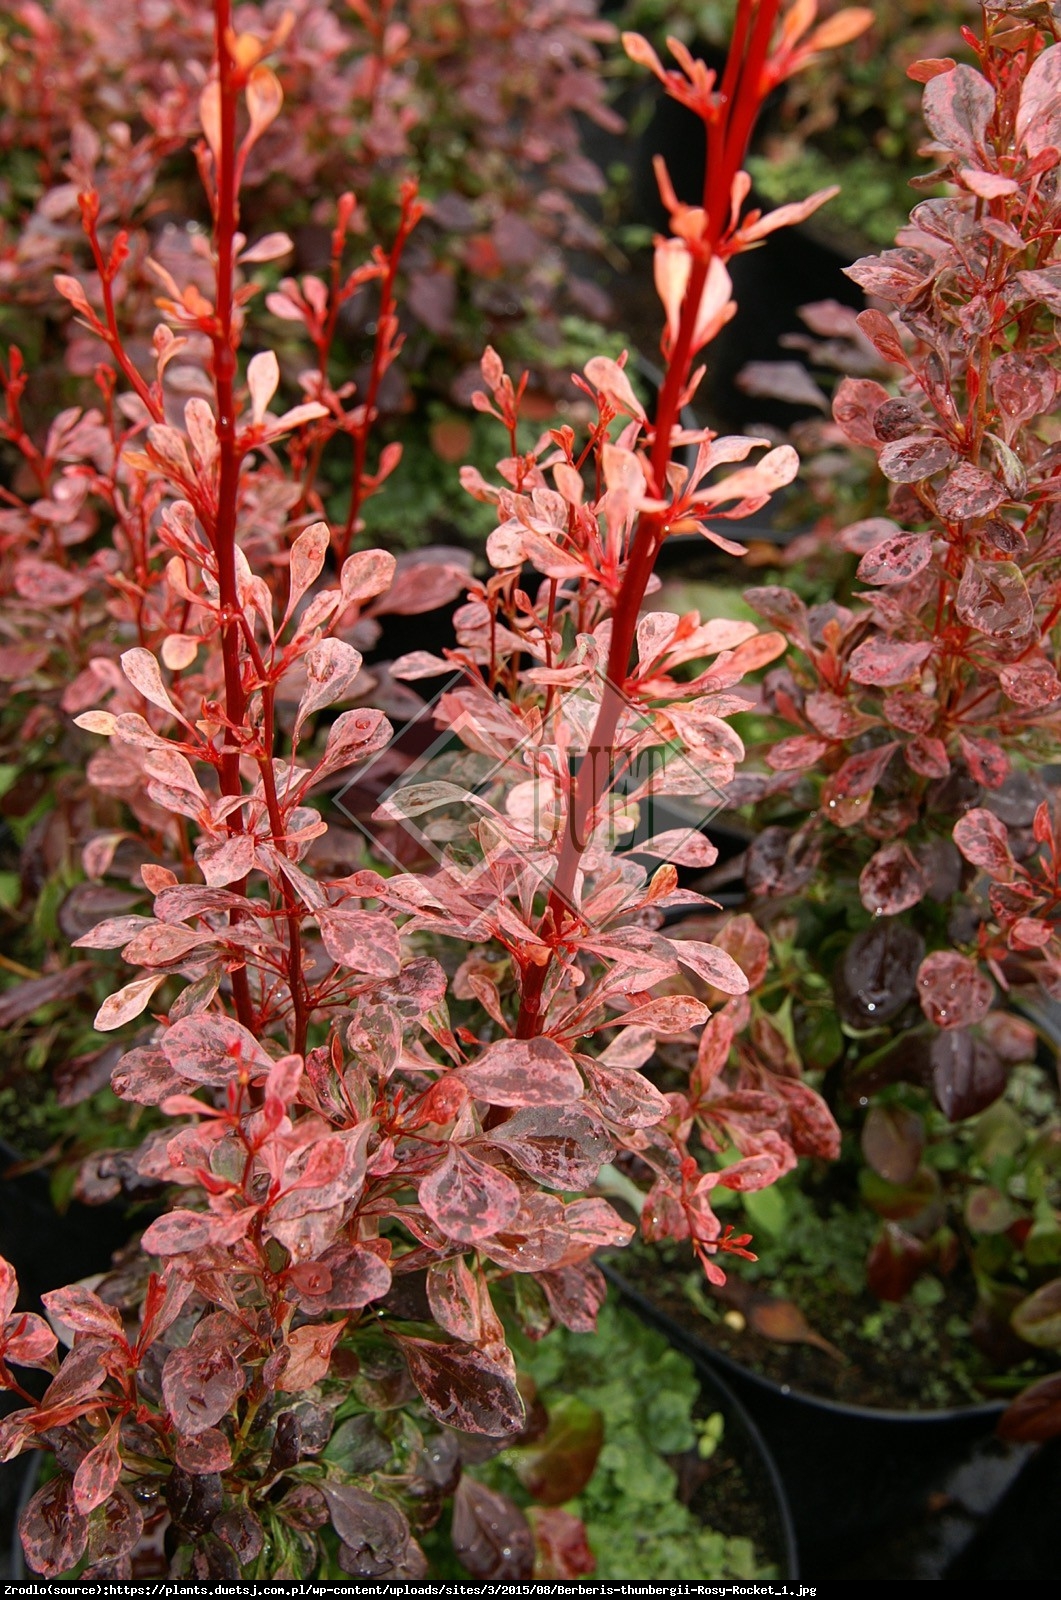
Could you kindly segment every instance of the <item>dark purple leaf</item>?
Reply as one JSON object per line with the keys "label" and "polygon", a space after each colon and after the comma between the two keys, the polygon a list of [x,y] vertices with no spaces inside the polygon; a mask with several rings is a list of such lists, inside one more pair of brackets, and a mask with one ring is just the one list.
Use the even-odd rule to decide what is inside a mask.
{"label": "dark purple leaf", "polygon": [[501,1437],[519,1432],[524,1423],[525,1411],[522,1399],[508,1371],[480,1350],[470,1346],[436,1343],[428,1340],[402,1337],[397,1342],[405,1356],[413,1380],[431,1412],[440,1422],[465,1432]]}
{"label": "dark purple leaf", "polygon": [[890,443],[921,431],[926,428],[926,417],[920,407],[910,399],[894,398],[885,402],[874,415],[873,424],[877,439],[884,443]]}
{"label": "dark purple leaf", "polygon": [[596,1569],[596,1558],[589,1546],[585,1526],[579,1517],[561,1508],[534,1506],[528,1513],[536,1544],[535,1575],[539,1582],[551,1579],[570,1581],[592,1575]]}
{"label": "dark purple leaf", "polygon": [[410,1529],[405,1515],[393,1502],[375,1496],[356,1486],[321,1482],[319,1486],[327,1501],[332,1524],[342,1543],[350,1553],[344,1563],[344,1571],[370,1578],[387,1577],[402,1565],[408,1552]]}
{"label": "dark purple leaf", "polygon": [[918,1171],[924,1143],[924,1129],[922,1120],[916,1113],[900,1104],[878,1105],[871,1106],[864,1123],[861,1134],[861,1149],[868,1163],[879,1176],[896,1185],[909,1185]]}
{"label": "dark purple leaf", "polygon": [[88,1553],[93,1562],[118,1561],[132,1554],[142,1538],[144,1523],[143,1513],[131,1495],[119,1485],[103,1505],[91,1518],[89,1528]]}
{"label": "dark purple leaf", "polygon": [[931,1052],[934,1098],[950,1122],[961,1121],[980,1112],[996,1101],[1006,1088],[1007,1074],[1001,1059],[990,1044],[964,1029],[952,1029],[939,1034],[933,1042]]}
{"label": "dark purple leaf", "polygon": [[578,1266],[566,1267],[555,1271],[541,1273],[537,1280],[547,1297],[549,1306],[558,1322],[575,1332],[595,1332],[598,1313],[607,1295],[607,1283],[599,1269],[591,1261]]}
{"label": "dark purple leaf", "polygon": [[242,1569],[255,1560],[264,1547],[264,1533],[260,1520],[248,1506],[238,1504],[214,1519],[212,1532],[231,1548]]}
{"label": "dark purple leaf", "polygon": [[903,1300],[929,1262],[929,1253],[923,1243],[893,1222],[885,1222],[881,1233],[871,1250],[866,1263],[867,1285],[872,1293],[882,1300],[896,1302]]}
{"label": "dark purple leaf", "polygon": [[918,933],[902,924],[891,920],[875,924],[854,937],[846,949],[834,982],[839,1010],[844,1019],[856,1027],[868,1028],[890,1021],[900,1013],[917,992],[917,973],[925,948]]}
{"label": "dark purple leaf", "polygon": [[561,1505],[579,1495],[592,1477],[604,1440],[604,1420],[601,1413],[576,1396],[562,1396],[550,1406],[548,1426],[544,1436],[514,1451],[511,1459],[517,1476],[524,1487],[537,1502],[551,1506]]}
{"label": "dark purple leaf", "polygon": [[998,1436],[1013,1441],[1027,1443],[1045,1442],[1061,1435],[1061,1372],[1040,1380],[1023,1391],[1007,1408],[998,1426]]}
{"label": "dark purple leaf", "polygon": [[175,1466],[164,1483],[163,1496],[171,1518],[178,1528],[192,1534],[203,1533],[211,1527],[223,1504],[223,1488],[221,1476],[217,1473],[192,1475]]}
{"label": "dark purple leaf", "polygon": [[466,1474],[462,1478],[455,1494],[452,1527],[452,1541],[454,1552],[462,1564],[473,1577],[481,1581],[525,1582],[533,1576],[535,1549],[533,1535],[524,1515],[507,1497],[480,1484]]}

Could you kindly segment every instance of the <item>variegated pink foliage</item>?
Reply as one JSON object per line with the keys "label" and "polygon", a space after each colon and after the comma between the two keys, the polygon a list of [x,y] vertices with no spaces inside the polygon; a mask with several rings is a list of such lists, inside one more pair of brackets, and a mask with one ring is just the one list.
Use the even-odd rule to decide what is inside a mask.
{"label": "variegated pink foliage", "polygon": [[[495,1300],[512,1299],[528,1332],[591,1328],[605,1288],[592,1255],[634,1231],[594,1186],[607,1164],[627,1152],[651,1175],[645,1230],[688,1239],[714,1280],[718,1253],[746,1251],[710,1207],[713,1188],[761,1189],[808,1151],[832,1148],[836,1129],[818,1097],[791,1073],[730,1054],[759,952],[739,930],[717,944],[665,932],[664,913],[701,900],[681,888],[672,855],[704,865],[712,847],[665,832],[645,842],[656,871],[619,852],[615,818],[638,804],[621,782],[634,757],[679,749],[684,761],[654,768],[654,794],[727,785],[743,750],[727,719],[749,703],[733,691],[783,646],[751,625],[641,610],[660,544],[677,527],[732,545],[710,526],[758,508],[796,471],[792,450],[683,430],[678,420],[703,371],[694,364],[731,304],[725,260],[769,225],[743,216],[742,146],[765,89],[778,4],[743,4],[735,60],[720,88],[688,68],[727,177],[719,207],[673,208],[674,235],[658,245],[668,368],[654,416],[647,417],[620,362],[595,357],[578,380],[591,410],[587,438],[557,427],[524,454],[515,443],[522,390],[488,349],[476,405],[499,418],[511,445],[494,484],[467,472],[466,488],[497,506],[490,578],[472,582],[444,664],[461,676],[436,707],[441,726],[496,764],[491,799],[433,777],[398,791],[384,807],[409,815],[454,798],[476,809],[467,837],[429,873],[326,864],[322,787],[387,746],[391,731],[356,643],[366,612],[404,602],[388,552],[348,548],[358,517],[335,529],[318,518],[305,475],[329,430],[353,435],[356,495],[364,492],[363,415],[318,372],[302,403],[273,411],[280,364],[254,337],[248,316],[269,242],[249,246],[240,230],[240,179],[281,108],[280,78],[266,62],[285,36],[233,31],[228,0],[215,0],[215,65],[199,96],[199,164],[213,223],[195,278],[157,269],[163,293],[150,356],[123,340],[115,301],[125,242],[109,243],[96,191],[78,198],[99,273],[93,296],[69,277],[59,287],[112,361],[103,385],[114,402],[97,427],[116,521],[131,515],[142,536],[133,585],[119,538],[105,553],[124,650],[93,657],[69,694],[79,727],[108,741],[91,760],[94,784],[127,801],[139,827],[144,910],[103,920],[78,945],[121,951],[134,974],[99,1009],[101,1032],[142,1022],[112,1076],[120,1096],[159,1111],[142,1148],[123,1163],[176,1199],[148,1228],[124,1275],[49,1296],[47,1311],[73,1347],[41,1400],[0,1422],[0,1457],[55,1438],[60,1469],[22,1515],[23,1540],[34,1569],[55,1575],[87,1556],[95,1574],[126,1575],[143,1526],[139,1500],[161,1493],[181,1539],[176,1574],[308,1576],[325,1558],[316,1530],[331,1521],[344,1573],[409,1578],[425,1571],[414,1530],[430,1526],[459,1473],[460,1436],[509,1437],[524,1425],[524,1404]],[[353,203],[340,201],[330,299],[284,287],[314,342],[344,293],[340,261]],[[689,1089],[664,1095],[642,1072],[661,1037],[697,1043]],[[39,1326],[5,1323],[8,1354],[52,1368]],[[364,1419],[319,1462],[351,1384]],[[46,545],[25,583],[61,584],[68,570]],[[391,690],[440,664],[417,653],[395,668]],[[87,870],[104,876],[122,838],[92,843]],[[529,1577],[527,1535],[503,1575]],[[404,191],[401,229],[412,230],[419,203]],[[435,599],[455,578],[444,566],[427,581]],[[178,376],[193,360],[201,383],[190,397]],[[392,284],[394,252],[366,270]],[[383,361],[397,350],[393,323],[379,335]],[[671,459],[684,443],[698,450],[690,468]]]}
{"label": "variegated pink foliage", "polygon": [[[938,170],[953,186],[951,197],[920,202],[896,249],[858,263],[849,272],[877,303],[856,321],[891,376],[892,388],[872,377],[845,375],[834,396],[833,421],[852,444],[872,450],[893,487],[889,517],[868,518],[842,531],[839,541],[858,556],[861,587],[850,604],[808,608],[787,589],[752,590],[750,603],[795,646],[785,669],[771,677],[773,705],[788,727],[766,755],[770,775],[743,783],[742,794],[768,804],[819,773],[814,812],[786,842],[773,828],[758,844],[752,875],[769,893],[789,892],[833,857],[860,861],[860,901],[873,917],[902,917],[957,874],[951,831],[957,814],[1001,791],[1012,771],[1056,748],[1061,698],[1056,636],[1059,611],[1057,450],[1049,431],[1059,382],[1052,258],[1058,235],[1055,152],[1061,137],[1053,96],[1061,50],[1028,27],[1007,31],[1000,6],[978,48],[981,69],[946,62],[924,63],[926,117]],[[925,1016],[943,1028],[978,1025],[992,997],[989,981],[974,973],[975,947],[966,954],[936,951],[921,964],[919,985]],[[963,818],[953,837],[975,841],[989,834]],[[1029,926],[1028,950],[1048,947],[1051,933]]]}

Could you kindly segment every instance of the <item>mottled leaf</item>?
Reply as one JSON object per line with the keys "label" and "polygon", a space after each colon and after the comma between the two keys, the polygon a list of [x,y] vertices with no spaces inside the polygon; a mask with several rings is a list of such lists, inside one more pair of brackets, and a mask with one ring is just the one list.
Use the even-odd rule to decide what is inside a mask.
{"label": "mottled leaf", "polygon": [[470,1346],[437,1343],[424,1339],[400,1337],[396,1340],[404,1354],[413,1380],[432,1414],[442,1423],[465,1432],[501,1437],[518,1433],[523,1426],[525,1414],[522,1398],[507,1370],[480,1350]]}
{"label": "mottled leaf", "polygon": [[581,1077],[568,1052],[547,1036],[527,1040],[509,1039],[489,1045],[475,1061],[459,1070],[459,1078],[474,1097],[492,1105],[524,1107],[529,1106],[565,1105],[580,1098],[583,1092]]}
{"label": "mottled leaf", "polygon": [[519,1190],[513,1179],[452,1143],[447,1146],[443,1160],[419,1182],[418,1195],[423,1209],[446,1235],[469,1244],[487,1238],[503,1229],[514,1220],[520,1208]]}
{"label": "mottled leaf", "polygon": [[930,1022],[943,1029],[962,1028],[981,1021],[990,1008],[993,993],[990,981],[972,960],[956,951],[938,951],[926,957],[919,970],[917,982],[922,1009]]}
{"label": "mottled leaf", "polygon": [[866,865],[859,878],[860,897],[865,908],[875,915],[895,915],[919,903],[926,891],[926,881],[922,868],[905,843],[899,840],[881,847]]}

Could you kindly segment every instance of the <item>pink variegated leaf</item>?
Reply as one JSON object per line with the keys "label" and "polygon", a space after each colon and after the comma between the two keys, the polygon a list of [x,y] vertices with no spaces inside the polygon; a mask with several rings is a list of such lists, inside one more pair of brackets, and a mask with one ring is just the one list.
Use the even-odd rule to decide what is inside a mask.
{"label": "pink variegated leaf", "polygon": [[1015,126],[1015,136],[1032,156],[1050,147],[1061,148],[1061,49],[1054,43],[1037,56],[1024,81]]}
{"label": "pink variegated leaf", "polygon": [[696,830],[681,828],[675,828],[653,836],[646,841],[637,843],[637,854],[660,858],[676,866],[705,868],[714,864],[719,856],[716,848],[705,835]]}
{"label": "pink variegated leaf", "polygon": [[279,385],[280,373],[277,357],[273,351],[261,351],[249,360],[247,372],[247,382],[251,400],[253,423],[260,425],[263,421],[271,401]]}
{"label": "pink variegated leaf", "polygon": [[513,1179],[452,1143],[447,1146],[444,1158],[420,1183],[418,1191],[420,1203],[427,1214],[446,1235],[466,1243],[474,1243],[501,1231],[514,1220],[520,1208],[520,1193]]}
{"label": "pink variegated leaf", "polygon": [[328,1375],[334,1346],[344,1330],[348,1318],[333,1323],[304,1325],[291,1331],[286,1339],[290,1357],[278,1384],[280,1391],[301,1392],[322,1381]]}
{"label": "pink variegated leaf", "polygon": [[185,720],[171,698],[162,680],[160,668],[153,655],[147,649],[135,648],[124,652],[120,659],[123,672],[131,685],[153,705],[170,713],[181,721]]}
{"label": "pink variegated leaf", "polygon": [[186,1437],[194,1437],[218,1423],[228,1412],[245,1385],[244,1374],[229,1345],[219,1338],[211,1341],[173,1350],[166,1359],[162,1371],[162,1394],[168,1412],[179,1433]]}
{"label": "pink variegated leaf", "polygon": [[479,1344],[482,1333],[482,1322],[479,1292],[475,1276],[468,1267],[463,1256],[457,1256],[446,1261],[433,1264],[427,1271],[427,1294],[432,1313],[439,1326],[452,1337],[468,1344]]}
{"label": "pink variegated leaf", "polygon": [[767,764],[776,771],[800,771],[816,767],[829,748],[828,741],[809,735],[798,735],[780,741],[768,750],[766,756]]}
{"label": "pink variegated leaf", "polygon": [[989,740],[963,733],[959,735],[960,747],[974,779],[989,789],[996,789],[1004,783],[1011,770],[1009,758],[1000,746]]}
{"label": "pink variegated leaf", "polygon": [[833,418],[839,428],[852,443],[877,448],[880,444],[872,421],[878,410],[891,399],[888,391],[878,382],[868,379],[845,377],[838,387],[833,399]]}
{"label": "pink variegated leaf", "polygon": [[922,1009],[928,1019],[938,1027],[946,1029],[963,1028],[981,1021],[990,1009],[993,993],[991,982],[969,958],[955,951],[938,951],[925,958],[919,969],[917,982]]}
{"label": "pink variegated leaf", "polygon": [[1008,831],[1004,823],[993,813],[984,808],[974,808],[965,813],[954,826],[953,835],[954,841],[967,861],[981,868],[1000,881],[1007,881],[1016,874],[1016,863],[1010,849]]}
{"label": "pink variegated leaf", "polygon": [[873,636],[856,647],[850,658],[849,666],[852,679],[859,684],[888,687],[906,683],[919,676],[920,670],[934,649],[933,640],[909,642]]}
{"label": "pink variegated leaf", "polygon": [[141,1243],[145,1253],[162,1257],[181,1255],[193,1255],[204,1248],[213,1238],[216,1230],[213,1220],[209,1214],[178,1208],[156,1219],[144,1233]]}
{"label": "pink variegated leaf", "polygon": [[68,1575],[85,1553],[89,1530],[88,1518],[79,1511],[74,1503],[72,1481],[60,1473],[38,1490],[19,1515],[18,1528],[27,1563],[32,1571],[46,1578],[55,1578]]}
{"label": "pink variegated leaf", "polygon": [[290,554],[289,583],[289,596],[284,617],[285,622],[291,616],[299,602],[316,581],[322,571],[330,543],[330,532],[326,522],[315,522],[302,531],[292,546]]}
{"label": "pink variegated leaf", "polygon": [[161,1049],[168,1063],[183,1079],[212,1086],[223,1086],[235,1077],[259,1079],[267,1075],[273,1066],[273,1061],[250,1032],[233,1019],[212,1013],[183,1018],[171,1026],[162,1036]]}
{"label": "pink variegated leaf", "polygon": [[357,972],[380,977],[395,977],[401,969],[401,951],[397,929],[389,916],[381,912],[369,912],[339,907],[318,912],[317,919],[326,951],[336,964]]}
{"label": "pink variegated leaf", "polygon": [[696,999],[686,996],[666,996],[636,1005],[619,1017],[613,1019],[607,1026],[647,1026],[653,1028],[659,1035],[671,1036],[683,1033],[704,1023],[710,1014],[709,1008]]}
{"label": "pink variegated leaf", "polygon": [[670,1104],[655,1087],[637,1071],[615,1069],[604,1065],[601,1060],[584,1057],[580,1059],[592,1100],[607,1122],[624,1129],[658,1127],[669,1114]]}
{"label": "pink variegated leaf", "polygon": [[746,975],[730,954],[715,945],[701,941],[677,938],[668,940],[680,963],[713,988],[727,995],[740,995],[748,992],[749,984]]}
{"label": "pink variegated leaf", "polygon": [[96,1013],[93,1024],[96,1030],[102,1032],[117,1029],[143,1012],[157,989],[165,979],[165,974],[156,974],[129,983],[107,998]]}
{"label": "pink variegated leaf", "polygon": [[625,371],[615,360],[602,356],[592,357],[584,369],[587,379],[612,405],[616,411],[641,420],[645,420],[645,411],[635,394]]}
{"label": "pink variegated leaf", "polygon": [[879,455],[880,469],[891,482],[902,484],[919,482],[950,466],[955,458],[955,452],[947,440],[937,436],[901,439],[885,445]]}
{"label": "pink variegated leaf", "polygon": [[397,566],[396,559],[390,552],[379,548],[356,552],[349,556],[343,564],[340,576],[340,591],[344,608],[385,594],[393,582]]}
{"label": "pink variegated leaf", "polygon": [[926,87],[923,98],[923,115],[933,136],[943,145],[970,160],[977,161],[984,148],[988,126],[995,109],[995,92],[983,75],[971,67],[961,63],[950,71],[932,77]]}
{"label": "pink variegated leaf", "polygon": [[932,559],[932,541],[927,533],[899,534],[884,540],[876,545],[863,556],[858,568],[858,577],[864,582],[879,586],[887,586],[906,583],[923,571]]}
{"label": "pink variegated leaf", "polygon": [[546,1107],[518,1110],[488,1133],[489,1142],[498,1147],[526,1173],[547,1188],[562,1191],[582,1191],[594,1182],[601,1168],[614,1154],[614,1145],[604,1126],[585,1105]]}
{"label": "pink variegated leaf", "polygon": [[1035,627],[1035,608],[1023,574],[1015,563],[1006,561],[981,562],[971,558],[966,562],[955,603],[955,608],[960,618],[970,626],[990,636],[1009,639],[1025,637]]}
{"label": "pink variegated leaf", "polygon": [[1009,698],[1017,704],[1035,710],[1042,710],[1055,704],[1061,697],[1061,681],[1053,665],[1041,655],[1032,655],[1002,668],[999,674],[1000,684]]}
{"label": "pink variegated leaf", "polygon": [[77,1511],[86,1517],[109,1498],[119,1479],[122,1464],[118,1449],[118,1437],[119,1421],[116,1419],[102,1441],[89,1450],[78,1465],[73,1481],[72,1498]]}
{"label": "pink variegated leaf", "polygon": [[581,1097],[583,1085],[579,1072],[567,1051],[547,1036],[524,1040],[503,1040],[490,1045],[475,1062],[458,1070],[459,1079],[473,1096],[492,1105],[523,1107],[570,1104]]}
{"label": "pink variegated leaf", "polygon": [[948,476],[938,491],[936,503],[939,516],[955,521],[975,517],[990,516],[1007,498],[1005,487],[991,474],[962,461]]}
{"label": "pink variegated leaf", "polygon": [[898,747],[897,742],[891,741],[866,751],[860,752],[848,758],[828,782],[823,798],[826,804],[831,800],[855,799],[870,793],[881,780],[893,755]]}
{"label": "pink variegated leaf", "polygon": [[56,1348],[57,1342],[55,1331],[36,1313],[12,1314],[6,1320],[0,1319],[0,1359],[15,1365],[29,1367],[48,1367]]}
{"label": "pink variegated leaf", "polygon": [[332,638],[323,640],[309,650],[304,658],[308,685],[300,701],[293,735],[297,739],[305,720],[319,710],[334,703],[346,694],[360,671],[362,660],[360,652],[339,639]]}
{"label": "pink variegated leaf", "polygon": [[196,860],[209,886],[215,888],[242,882],[253,869],[255,864],[255,840],[251,834],[237,833],[217,839],[203,839],[196,847]]}

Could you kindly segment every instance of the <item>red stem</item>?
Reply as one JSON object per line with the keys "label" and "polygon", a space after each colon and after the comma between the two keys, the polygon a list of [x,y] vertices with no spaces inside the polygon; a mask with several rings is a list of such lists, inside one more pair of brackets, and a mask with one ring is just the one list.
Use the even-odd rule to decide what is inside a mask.
{"label": "red stem", "polygon": [[[569,800],[568,819],[540,931],[555,951],[571,911],[574,890],[591,820],[607,788],[614,758],[614,742],[625,700],[624,690],[642,601],[667,529],[661,513],[642,513],[634,534],[627,566],[616,600],[604,688],[596,721]],[[708,211],[682,303],[679,326],[658,398],[650,463],[652,497],[665,498],[674,426],[679,421],[682,398],[695,352],[693,344],[700,304],[711,260],[728,223],[728,205],[717,200]],[[723,83],[736,85],[716,181],[711,185],[714,196],[728,197],[760,104],[760,84],[780,0],[760,0],[743,60],[738,58],[748,36],[748,20],[757,0],[748,0],[740,7],[732,52]],[[522,994],[516,1032],[523,1039],[540,1033],[544,1022],[542,1001],[553,953],[544,962],[528,963],[522,974]]]}
{"label": "red stem", "polygon": [[[217,288],[212,346],[219,452],[218,499],[213,531],[214,553],[217,561],[227,728],[224,735],[220,780],[224,795],[241,795],[240,753],[236,731],[244,725],[246,706],[240,659],[239,638],[241,609],[236,580],[236,540],[240,461],[236,438],[235,384],[236,366],[234,315],[234,238],[238,221],[238,202],[236,190],[236,122],[238,90],[235,66],[227,44],[231,25],[231,0],[215,0],[215,45],[219,71],[220,139],[216,165],[215,243],[217,259]],[[253,1031],[254,1019],[246,970],[242,966],[232,972],[233,995],[240,1023]],[[235,811],[229,823],[230,831],[243,831],[243,813]]]}

